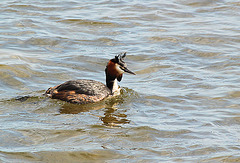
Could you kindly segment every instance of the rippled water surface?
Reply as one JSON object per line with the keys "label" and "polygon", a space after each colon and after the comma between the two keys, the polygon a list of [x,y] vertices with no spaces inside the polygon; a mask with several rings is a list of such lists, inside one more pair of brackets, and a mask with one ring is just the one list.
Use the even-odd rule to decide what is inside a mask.
{"label": "rippled water surface", "polygon": [[[98,1],[54,0],[33,1],[29,0],[2,0],[0,6],[0,162],[240,162],[240,55],[240,2],[236,0],[169,0],[158,1],[154,0],[144,1],[102,0]],[[122,91],[120,96],[94,104],[86,105],[74,105],[62,101],[49,99],[42,95],[47,88],[71,79],[92,79],[105,82],[104,70],[107,62],[117,54],[123,52],[127,52],[127,62],[129,69],[136,72],[136,76],[125,74],[121,83]]]}

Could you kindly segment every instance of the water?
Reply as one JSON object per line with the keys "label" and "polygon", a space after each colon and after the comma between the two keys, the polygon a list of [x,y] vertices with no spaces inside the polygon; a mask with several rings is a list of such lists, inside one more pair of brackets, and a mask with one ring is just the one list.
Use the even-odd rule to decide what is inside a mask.
{"label": "water", "polygon": [[[240,89],[239,85],[240,77],[240,34],[240,3],[235,0],[193,0],[149,1],[109,1],[105,0],[85,2],[75,1],[55,1],[5,0],[0,3],[0,133],[0,162],[240,162]],[[56,100],[48,99],[42,95],[46,89],[68,80],[81,78],[92,79],[104,82],[105,78],[104,71],[107,61],[122,52],[127,52],[127,62],[129,69],[135,72],[136,76],[125,74],[121,83],[122,94],[118,97],[95,104],[89,105],[75,105]]]}

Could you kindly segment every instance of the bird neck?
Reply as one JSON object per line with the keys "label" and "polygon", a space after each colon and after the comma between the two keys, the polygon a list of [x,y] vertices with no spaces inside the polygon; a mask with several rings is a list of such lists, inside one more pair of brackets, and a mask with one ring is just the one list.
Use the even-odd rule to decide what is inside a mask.
{"label": "bird neck", "polygon": [[110,60],[107,66],[106,67],[105,71],[106,79],[106,84],[107,86],[110,90],[112,94],[112,95],[116,95],[120,94],[120,90],[118,85],[118,81],[121,81],[122,77],[122,74],[120,74],[121,72],[120,73],[116,67],[116,64]]}
{"label": "bird neck", "polygon": [[119,91],[119,87],[117,82],[117,78],[115,77],[113,77],[106,75],[106,84],[109,89],[110,89],[112,94],[114,94],[114,93]]}

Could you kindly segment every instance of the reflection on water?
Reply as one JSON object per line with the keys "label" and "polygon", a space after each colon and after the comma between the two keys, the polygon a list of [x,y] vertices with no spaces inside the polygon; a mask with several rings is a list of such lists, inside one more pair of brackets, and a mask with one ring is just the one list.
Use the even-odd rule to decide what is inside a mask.
{"label": "reflection on water", "polygon": [[126,114],[123,113],[127,111],[122,110],[119,106],[127,103],[133,100],[138,97],[137,93],[130,89],[126,88],[122,88],[121,91],[121,95],[101,101],[96,103],[84,104],[80,105],[78,104],[74,104],[58,100],[59,99],[51,99],[43,95],[35,96],[18,96],[10,100],[2,101],[3,105],[14,105],[12,106],[17,105],[25,108],[33,105],[37,106],[37,109],[33,112],[38,113],[45,113],[47,109],[51,109],[53,106],[50,105],[54,105],[59,108],[56,113],[56,114],[60,113],[61,114],[78,114],[84,112],[90,112],[94,110],[100,110],[104,111],[103,115],[101,116],[97,116],[102,122],[103,125],[111,127],[121,126],[121,124],[126,124],[131,122],[127,118]]}
{"label": "reflection on water", "polygon": [[[102,102],[102,104],[84,106],[71,104],[64,104],[60,109],[60,113],[63,114],[78,114],[82,112],[86,112],[92,110],[97,110],[101,109],[104,110],[104,115],[98,118],[103,122],[103,125],[115,127],[113,126],[121,126],[121,124],[125,124],[130,123],[130,120],[127,119],[127,115],[123,113],[115,113],[115,111],[119,109],[119,108],[112,106],[110,106]],[[116,103],[115,105],[117,105]]]}
{"label": "reflection on water", "polygon": [[125,124],[130,123],[130,120],[127,119],[127,115],[123,113],[114,114],[114,113],[117,108],[107,108],[107,109],[104,114],[104,117],[99,118],[103,121],[103,123],[104,125],[109,126],[120,126],[121,124]]}
{"label": "reflection on water", "polygon": [[[71,0],[53,1],[19,1],[5,0],[0,3],[0,153],[0,162],[80,162],[136,162],[240,162],[239,150],[240,98],[239,88],[240,64],[239,50],[240,45],[239,32],[240,3],[235,0],[205,0],[121,1],[75,1]],[[130,70],[136,71],[137,76],[124,75],[120,85],[123,89],[120,96],[97,103],[88,105],[74,105],[59,100],[49,99],[42,95],[48,87],[76,79],[90,79],[105,82],[104,69],[109,59],[121,52],[128,52],[126,61]]]}
{"label": "reflection on water", "polygon": [[[89,104],[78,105],[69,103],[64,103],[59,110],[61,114],[78,114],[82,112],[87,112],[93,110],[98,110],[100,109],[104,111],[104,115],[99,117],[99,118],[103,123],[103,125],[111,127],[114,127],[121,126],[121,124],[125,124],[130,123],[130,120],[127,119],[127,116],[121,109],[120,114],[118,110],[121,108],[118,108],[119,103],[124,103],[126,99],[129,100],[129,99],[133,99],[137,97],[136,93],[132,90],[125,88],[124,87],[121,91],[121,95],[110,99],[107,99],[103,101],[97,103]],[[25,97],[20,99],[21,101],[25,100]],[[132,97],[129,96],[132,95]]]}

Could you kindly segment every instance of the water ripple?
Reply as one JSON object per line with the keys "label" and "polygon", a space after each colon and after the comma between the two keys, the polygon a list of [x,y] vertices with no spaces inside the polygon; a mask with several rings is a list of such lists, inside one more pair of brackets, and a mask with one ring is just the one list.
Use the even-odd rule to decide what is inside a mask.
{"label": "water ripple", "polygon": [[[0,145],[0,161],[5,162],[41,162],[52,161],[76,162],[80,159],[84,162],[125,162],[239,162],[239,101],[240,97],[239,88],[240,63],[239,56],[239,23],[240,3],[234,0],[225,1],[221,0],[163,1],[112,1],[104,0],[87,2],[75,1],[41,1],[33,3],[25,1],[15,1],[7,0],[0,3],[0,96]],[[105,83],[105,77],[104,70],[109,59],[121,52],[127,52],[126,62],[129,68],[138,75],[132,76],[124,73],[123,80],[118,84],[123,88],[121,96],[91,105],[74,105],[59,100],[49,99],[42,95],[47,88],[61,83],[68,80],[84,78],[97,80]]]}

